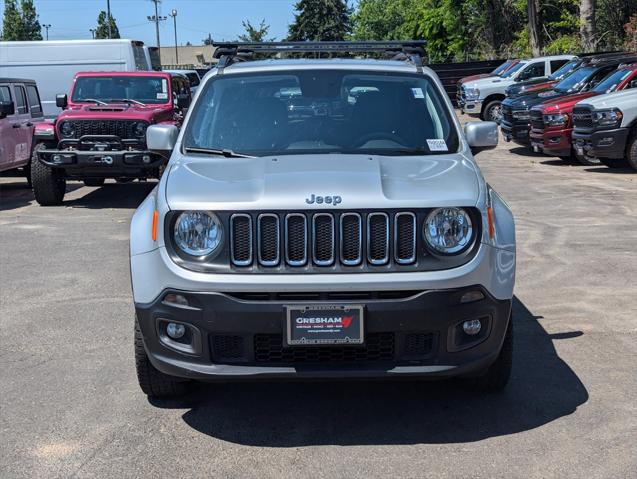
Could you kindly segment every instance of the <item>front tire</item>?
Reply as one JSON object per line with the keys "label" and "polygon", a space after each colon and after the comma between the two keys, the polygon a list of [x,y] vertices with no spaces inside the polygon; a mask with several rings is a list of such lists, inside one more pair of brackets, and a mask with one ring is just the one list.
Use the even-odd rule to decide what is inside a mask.
{"label": "front tire", "polygon": [[626,159],[631,168],[637,171],[637,129],[634,130],[632,137],[627,148]]}
{"label": "front tire", "polygon": [[50,206],[62,204],[66,189],[66,182],[63,171],[51,168],[41,163],[37,157],[37,151],[46,148],[45,143],[38,143],[33,149],[31,160],[31,181],[34,195],[37,202],[42,206]]}
{"label": "front tire", "polygon": [[469,385],[472,389],[482,392],[497,392],[503,390],[507,385],[509,381],[511,373],[513,357],[513,324],[512,315],[510,315],[504,341],[500,352],[494,363],[490,366],[479,376],[468,379]]}
{"label": "front tire", "polygon": [[502,118],[502,102],[499,100],[491,100],[485,107],[482,114],[482,121],[494,121],[499,124]]}
{"label": "front tire", "polygon": [[135,318],[134,345],[135,360],[137,376],[139,385],[142,390],[147,396],[157,398],[169,398],[181,396],[186,393],[188,384],[186,381],[177,379],[163,373],[155,368],[150,361],[144,347],[142,335],[137,318]]}

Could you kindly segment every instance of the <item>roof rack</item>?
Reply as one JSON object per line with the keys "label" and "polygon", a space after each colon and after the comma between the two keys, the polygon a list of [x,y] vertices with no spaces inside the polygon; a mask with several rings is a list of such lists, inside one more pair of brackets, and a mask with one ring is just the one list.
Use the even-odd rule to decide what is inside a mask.
{"label": "roof rack", "polygon": [[404,60],[413,62],[420,71],[422,67],[422,58],[425,54],[425,41],[419,40],[409,40],[407,41],[362,41],[358,42],[342,41],[333,41],[281,42],[227,42],[213,43],[215,50],[213,57],[219,59],[217,67],[220,71],[234,62],[251,60],[255,54],[320,53],[384,53],[386,57],[397,60]]}

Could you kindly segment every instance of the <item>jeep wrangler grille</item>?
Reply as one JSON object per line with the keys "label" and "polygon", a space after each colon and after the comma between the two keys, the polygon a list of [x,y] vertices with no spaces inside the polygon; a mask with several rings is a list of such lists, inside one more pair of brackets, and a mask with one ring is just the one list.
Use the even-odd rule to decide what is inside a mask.
{"label": "jeep wrangler grille", "polygon": [[107,135],[116,136],[122,139],[140,139],[134,135],[133,127],[138,121],[120,120],[67,120],[63,123],[71,123],[74,127],[74,133],[72,138],[78,139],[87,135]]}

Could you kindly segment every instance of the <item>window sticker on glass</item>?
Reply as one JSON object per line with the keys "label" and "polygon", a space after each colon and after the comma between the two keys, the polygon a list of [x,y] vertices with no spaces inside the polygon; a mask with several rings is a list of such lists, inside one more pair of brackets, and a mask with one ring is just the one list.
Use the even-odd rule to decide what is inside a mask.
{"label": "window sticker on glass", "polygon": [[424,98],[424,94],[422,88],[414,88],[410,89],[412,90],[413,97],[418,99],[422,99]]}
{"label": "window sticker on glass", "polygon": [[444,139],[428,139],[426,140],[430,151],[448,151],[448,148]]}
{"label": "window sticker on glass", "polygon": [[164,100],[168,99],[168,94],[166,93],[157,93],[156,96],[157,99],[160,100]]}
{"label": "window sticker on glass", "polygon": [[162,91],[163,93],[167,93],[168,92],[168,88],[167,81],[166,79],[162,79]]}

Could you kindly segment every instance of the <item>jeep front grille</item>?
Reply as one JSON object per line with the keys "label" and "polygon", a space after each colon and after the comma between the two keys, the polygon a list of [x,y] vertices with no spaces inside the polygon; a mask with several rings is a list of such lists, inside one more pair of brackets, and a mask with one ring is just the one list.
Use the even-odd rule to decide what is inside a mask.
{"label": "jeep front grille", "polygon": [[71,123],[75,129],[72,138],[78,139],[83,136],[104,135],[109,135],[118,137],[121,139],[134,139],[139,140],[140,138],[135,136],[133,128],[137,122],[128,120],[65,120],[64,123]]}
{"label": "jeep front grille", "polygon": [[335,213],[329,212],[296,212],[292,213],[264,213],[254,217],[244,213],[233,214],[230,218],[230,251],[232,264],[238,267],[251,266],[255,257],[259,266],[265,268],[287,267],[298,268],[310,266],[324,268],[340,265],[348,267],[354,267],[363,265],[382,266],[390,264],[392,260],[399,265],[415,264],[417,257],[417,216],[412,212],[399,212],[390,214],[383,212],[372,212],[365,214],[354,212]]}

